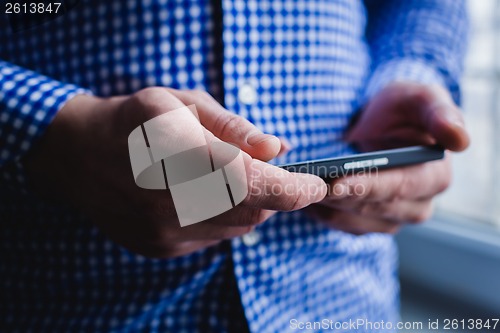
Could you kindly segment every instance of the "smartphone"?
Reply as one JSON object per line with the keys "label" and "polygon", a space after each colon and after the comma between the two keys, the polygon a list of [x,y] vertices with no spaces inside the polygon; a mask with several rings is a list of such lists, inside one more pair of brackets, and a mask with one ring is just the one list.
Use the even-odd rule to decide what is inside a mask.
{"label": "smartphone", "polygon": [[[393,168],[439,160],[444,158],[444,149],[437,145],[426,146],[422,145],[417,145],[388,149],[362,152],[339,157],[311,160],[302,162],[278,165],[282,168],[291,172],[296,172],[312,174],[320,177],[324,179],[331,179],[353,174]],[[368,145],[350,144],[354,147],[362,146],[365,150],[369,147],[377,147],[377,144]],[[360,149],[354,148],[355,151]]]}

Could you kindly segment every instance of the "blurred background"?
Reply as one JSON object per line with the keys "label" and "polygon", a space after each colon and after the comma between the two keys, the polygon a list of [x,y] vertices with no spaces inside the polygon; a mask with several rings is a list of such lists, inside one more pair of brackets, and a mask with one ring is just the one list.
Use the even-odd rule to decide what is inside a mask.
{"label": "blurred background", "polygon": [[[402,316],[404,321],[425,321],[439,319],[500,318],[500,0],[468,0],[471,23],[471,33],[465,73],[462,83],[462,104],[467,126],[472,138],[472,144],[469,150],[453,157],[454,181],[450,189],[437,200],[436,213],[431,222],[417,228],[408,227],[397,237],[401,255],[400,272],[402,283]],[[500,323],[495,330],[500,332]],[[491,328],[483,332],[492,332]]]}

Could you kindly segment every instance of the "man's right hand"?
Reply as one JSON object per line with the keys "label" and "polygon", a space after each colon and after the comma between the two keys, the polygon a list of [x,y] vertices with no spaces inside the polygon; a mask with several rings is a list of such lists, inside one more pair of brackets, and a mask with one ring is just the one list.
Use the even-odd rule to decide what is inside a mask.
{"label": "man's right hand", "polygon": [[[186,254],[230,238],[243,235],[278,211],[288,211],[300,209],[323,199],[327,193],[326,184],[317,176],[290,173],[264,162],[275,157],[281,149],[279,138],[264,134],[248,121],[227,111],[208,94],[200,91],[182,91],[164,88],[147,88],[132,95],[104,99],[83,95],[76,96],[60,110],[39,144],[24,160],[32,184],[41,195],[55,197],[67,201],[88,214],[99,228],[113,240],[132,251],[150,257],[168,258]],[[175,210],[169,191],[145,190],[135,185],[130,163],[127,140],[131,131],[146,121],[162,114],[190,104],[196,105],[200,120],[210,140],[215,141],[220,140],[238,145],[242,150],[250,193],[240,205],[220,215],[200,223],[181,228]],[[187,116],[176,120],[188,127],[193,118]],[[189,140],[190,132],[186,132],[169,135],[182,135],[184,140]]]}

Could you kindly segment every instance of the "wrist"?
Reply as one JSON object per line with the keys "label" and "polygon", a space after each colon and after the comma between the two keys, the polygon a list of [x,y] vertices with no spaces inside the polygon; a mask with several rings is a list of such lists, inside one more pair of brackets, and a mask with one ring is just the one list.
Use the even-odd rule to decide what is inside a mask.
{"label": "wrist", "polygon": [[58,112],[52,122],[49,126],[44,136],[44,141],[48,141],[53,137],[66,139],[58,143],[63,144],[68,143],[67,139],[78,138],[77,133],[86,132],[88,127],[93,121],[93,117],[100,105],[104,100],[95,96],[85,95],[77,95],[69,100]]}
{"label": "wrist", "polygon": [[91,142],[88,142],[90,137],[83,135],[92,125],[92,119],[103,99],[89,95],[80,94],[73,97],[60,109],[40,139],[22,160],[30,185],[38,192],[45,192],[53,186],[57,187],[71,181],[67,176],[78,166],[78,160],[83,160],[81,157],[85,155],[85,146]]}

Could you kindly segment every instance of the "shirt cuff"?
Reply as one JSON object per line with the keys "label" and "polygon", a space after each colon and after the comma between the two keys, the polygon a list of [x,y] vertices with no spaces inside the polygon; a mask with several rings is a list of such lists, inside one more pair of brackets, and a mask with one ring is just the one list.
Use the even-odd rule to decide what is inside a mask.
{"label": "shirt cuff", "polygon": [[442,74],[437,70],[426,62],[416,59],[396,59],[380,65],[373,71],[366,87],[362,105],[366,104],[371,99],[388,85],[391,83],[398,81],[408,81],[417,82],[423,84],[437,84],[446,87],[445,80]]}
{"label": "shirt cuff", "polygon": [[71,84],[60,82],[26,69],[0,61],[0,184],[7,184],[9,188],[25,187],[24,173],[19,162],[22,157],[28,152],[42,135],[57,113],[70,99],[79,94],[91,94],[90,91]]}

